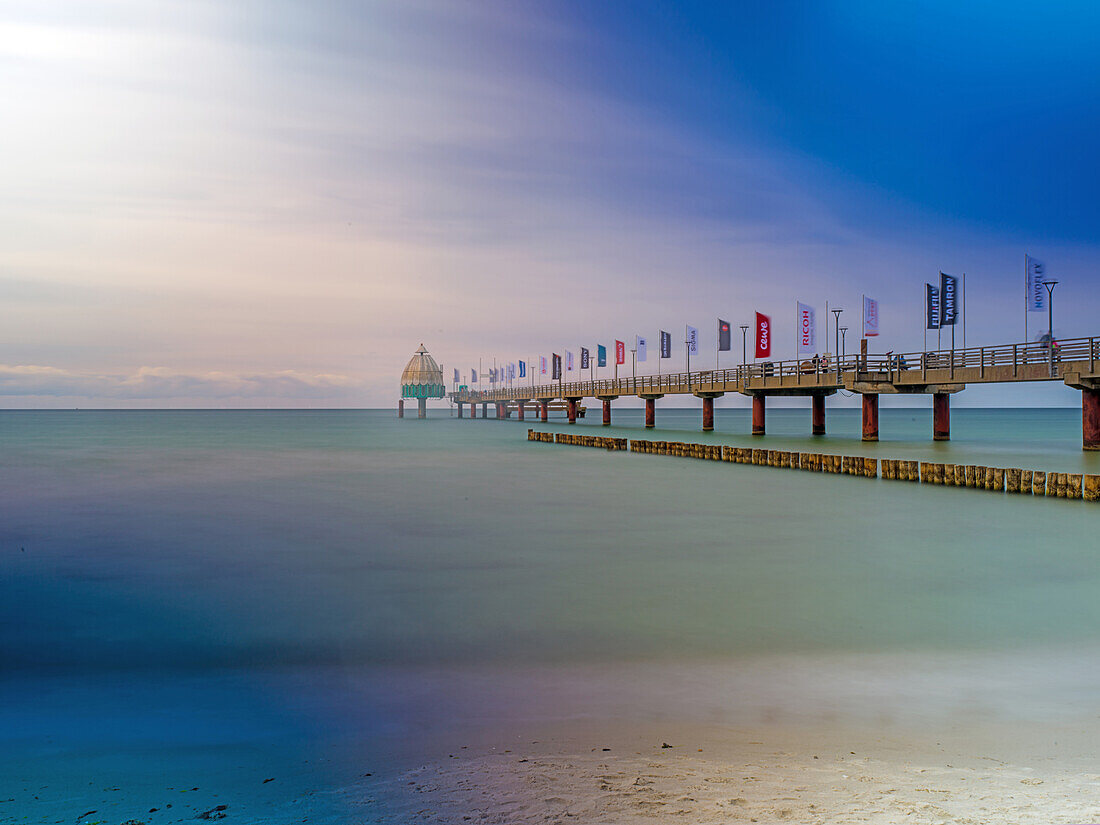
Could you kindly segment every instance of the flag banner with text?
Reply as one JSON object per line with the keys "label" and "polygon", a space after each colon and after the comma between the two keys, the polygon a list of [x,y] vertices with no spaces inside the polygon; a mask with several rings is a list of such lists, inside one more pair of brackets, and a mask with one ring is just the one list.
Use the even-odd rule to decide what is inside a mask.
{"label": "flag banner with text", "polygon": [[547,375],[547,360],[545,356],[539,356],[540,366],[540,375]]}
{"label": "flag banner with text", "polygon": [[459,371],[456,367],[454,370],[454,383],[459,385],[460,381],[460,375]]}
{"label": "flag banner with text", "polygon": [[755,339],[755,358],[765,358],[770,357],[771,341],[771,330],[770,317],[756,311],[755,316],[755,326],[756,330]]}
{"label": "flag banner with text", "polygon": [[879,316],[878,301],[863,296],[864,308],[864,337],[873,337],[879,335]]}
{"label": "flag banner with text", "polygon": [[508,380],[510,381],[515,380],[516,376],[516,363],[510,363],[508,367]]}
{"label": "flag banner with text", "polygon": [[562,360],[561,356],[555,353],[552,353],[552,373],[551,378],[556,380],[562,378]]}
{"label": "flag banner with text", "polygon": [[590,369],[590,353],[588,348],[582,347],[580,349],[580,369],[585,370]]}
{"label": "flag banner with text", "polygon": [[926,306],[926,329],[940,329],[940,297],[939,288],[930,284],[926,284],[926,296],[925,300]]}
{"label": "flag banner with text", "polygon": [[520,378],[526,377],[526,362],[522,361],[522,360],[518,362],[518,374]]}
{"label": "flag banner with text", "polygon": [[642,336],[636,336],[636,356],[638,362],[645,362],[647,359],[647,339]]}
{"label": "flag banner with text", "polygon": [[685,337],[685,341],[687,352],[691,355],[696,355],[698,352],[698,329],[691,326],[686,326]]}
{"label": "flag banner with text", "polygon": [[574,371],[575,368],[574,363],[574,355],[572,351],[566,351],[566,371]]}
{"label": "flag banner with text", "polygon": [[816,350],[816,331],[815,308],[797,301],[797,355],[814,354]]}
{"label": "flag banner with text", "polygon": [[625,343],[616,339],[615,344],[615,350],[616,364],[625,364]]}
{"label": "flag banner with text", "polygon": [[605,367],[607,364],[607,351],[605,345],[597,345],[597,367]]}
{"label": "flag banner with text", "polygon": [[940,296],[940,326],[952,326],[956,324],[958,319],[958,278],[941,272]]}
{"label": "flag banner with text", "polygon": [[1043,263],[1029,256],[1025,256],[1027,263],[1027,311],[1041,311],[1046,309],[1046,291],[1043,285],[1045,277],[1045,267]]}
{"label": "flag banner with text", "polygon": [[672,348],[671,339],[671,333],[663,331],[659,331],[660,343],[660,358],[663,359],[671,358],[671,352]]}
{"label": "flag banner with text", "polygon": [[471,369],[471,384],[475,384],[479,383],[478,378],[477,372],[475,369]]}
{"label": "flag banner with text", "polygon": [[731,348],[731,331],[729,322],[719,318],[718,321],[718,351],[729,351]]}

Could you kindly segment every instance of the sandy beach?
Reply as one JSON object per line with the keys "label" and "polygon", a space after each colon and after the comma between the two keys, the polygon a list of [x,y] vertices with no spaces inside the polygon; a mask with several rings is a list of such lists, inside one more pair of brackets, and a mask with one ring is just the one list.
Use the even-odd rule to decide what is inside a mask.
{"label": "sandy beach", "polygon": [[589,725],[549,733],[549,738],[456,747],[454,752],[370,788],[372,794],[361,801],[367,811],[377,796],[408,799],[402,813],[410,820],[431,823],[635,823],[670,820],[705,824],[734,822],[871,823],[1082,823],[1100,820],[1100,775],[1088,758],[1089,736],[1081,728],[959,728],[943,733],[770,726],[749,728],[656,726],[640,731],[597,729]]}

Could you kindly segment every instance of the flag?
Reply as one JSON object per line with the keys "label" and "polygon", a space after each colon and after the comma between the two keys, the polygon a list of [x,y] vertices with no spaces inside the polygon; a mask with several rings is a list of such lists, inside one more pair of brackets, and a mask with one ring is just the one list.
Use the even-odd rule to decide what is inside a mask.
{"label": "flag", "polygon": [[518,363],[518,374],[520,378],[526,377],[526,362],[521,360]]}
{"label": "flag", "polygon": [[879,325],[878,302],[865,296],[863,297],[864,311],[864,337],[873,337],[879,335]]}
{"label": "flag", "polygon": [[664,331],[659,331],[660,341],[660,358],[663,359],[671,358],[671,334]]}
{"label": "flag", "polygon": [[478,378],[476,370],[472,368],[471,371],[471,384],[478,384]]}
{"label": "flag", "polygon": [[460,374],[458,368],[454,368],[454,384],[460,384]]}
{"label": "flag", "polygon": [[810,306],[797,302],[797,355],[816,353],[816,332],[815,309]]}
{"label": "flag", "polygon": [[621,341],[615,340],[615,348],[616,364],[625,364],[625,343]]}
{"label": "flag", "polygon": [[765,358],[770,357],[770,347],[771,337],[770,318],[756,311],[755,316],[756,327],[755,348],[755,358]]}
{"label": "flag", "polygon": [[566,351],[566,371],[573,371],[575,367],[574,366],[574,354],[570,351]]}
{"label": "flag", "polygon": [[940,295],[939,288],[930,284],[926,284],[926,329],[940,329]]}
{"label": "flag", "polygon": [[698,353],[698,330],[695,328],[690,326],[686,326],[685,339],[687,350],[690,355],[694,355]]}
{"label": "flag", "polygon": [[605,345],[597,345],[597,367],[603,367],[607,365],[607,353]]}
{"label": "flag", "polygon": [[718,318],[718,351],[729,351],[731,348],[731,332],[729,322],[723,320]]}
{"label": "flag", "polygon": [[508,380],[511,381],[516,378],[516,363],[509,363],[508,368]]}
{"label": "flag", "polygon": [[556,353],[552,353],[552,379],[562,379],[562,357]]}
{"label": "flag", "polygon": [[580,347],[580,370],[586,370],[590,368],[590,354],[588,349],[584,347]]}
{"label": "flag", "polygon": [[543,375],[547,374],[547,361],[545,356],[540,356],[540,374]]}
{"label": "flag", "polygon": [[958,278],[948,275],[941,272],[940,299],[940,326],[952,326],[956,324],[958,319],[958,295],[957,290]]}
{"label": "flag", "polygon": [[637,362],[643,362],[647,360],[647,338],[640,336],[636,336],[636,345],[635,347],[637,355]]}
{"label": "flag", "polygon": [[1041,311],[1045,309],[1047,294],[1043,285],[1045,278],[1045,268],[1044,263],[1025,255],[1027,266],[1027,311]]}

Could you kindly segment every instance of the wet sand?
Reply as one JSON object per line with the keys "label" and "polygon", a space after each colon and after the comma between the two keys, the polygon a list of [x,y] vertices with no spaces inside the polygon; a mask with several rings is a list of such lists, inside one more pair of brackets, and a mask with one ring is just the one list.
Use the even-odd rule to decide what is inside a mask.
{"label": "wet sand", "polygon": [[547,738],[466,746],[371,788],[371,802],[386,795],[393,804],[404,798],[401,816],[411,822],[552,823],[642,823],[657,820],[711,824],[735,822],[867,823],[1082,823],[1100,821],[1100,771],[1090,756],[1093,738],[1084,728],[1036,726],[1017,728],[970,726],[940,733],[770,726],[747,728],[656,726],[641,732],[584,725],[547,732]]}

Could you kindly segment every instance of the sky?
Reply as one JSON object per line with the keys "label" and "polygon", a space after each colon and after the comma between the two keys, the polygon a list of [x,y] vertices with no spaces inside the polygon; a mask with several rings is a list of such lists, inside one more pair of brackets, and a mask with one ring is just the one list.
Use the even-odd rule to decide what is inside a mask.
{"label": "sky", "polygon": [[[1023,259],[1030,253],[1056,278],[1055,333],[1061,337],[1100,335],[1100,49],[1100,7],[1093,3],[931,2],[552,2],[433,0],[206,2],[202,0],[0,1],[0,407],[394,407],[402,368],[422,341],[447,373],[623,340],[697,326],[704,352],[713,352],[717,316],[742,325],[758,310],[773,317],[777,358],[793,357],[796,300],[817,306],[823,351],[825,302],[843,308],[849,350],[858,346],[860,295],[879,300],[882,332],[871,351],[921,351],[923,284],[944,271],[967,278],[967,344],[992,345],[1024,340]],[[1077,404],[1076,392],[1047,386],[968,389],[953,404]],[[1046,315],[1032,313],[1029,339],[1045,329]],[[682,346],[663,370],[682,369]]]}

